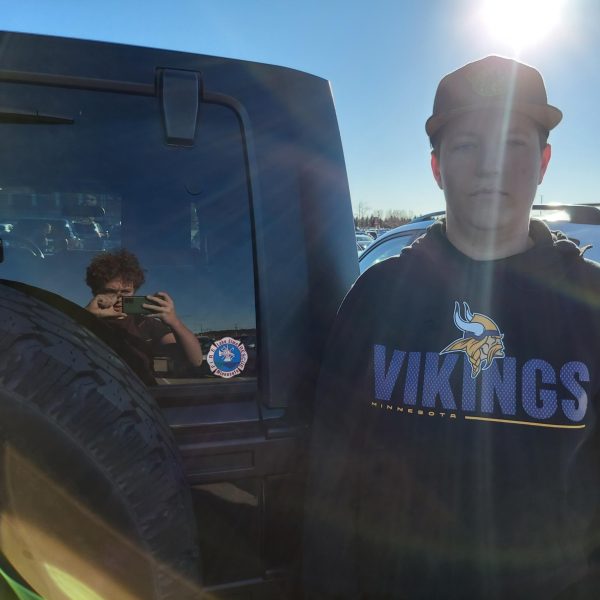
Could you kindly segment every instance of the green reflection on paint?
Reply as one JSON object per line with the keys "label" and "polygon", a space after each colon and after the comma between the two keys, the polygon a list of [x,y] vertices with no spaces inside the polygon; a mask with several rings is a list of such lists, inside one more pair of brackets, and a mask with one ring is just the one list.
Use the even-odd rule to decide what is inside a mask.
{"label": "green reflection on paint", "polygon": [[40,596],[33,592],[27,589],[19,583],[15,581],[0,568],[0,574],[5,580],[13,591],[18,599],[19,600],[43,600]]}
{"label": "green reflection on paint", "polygon": [[59,589],[71,600],[105,600],[105,599],[79,580],[62,570],[49,564],[45,564],[45,569]]}

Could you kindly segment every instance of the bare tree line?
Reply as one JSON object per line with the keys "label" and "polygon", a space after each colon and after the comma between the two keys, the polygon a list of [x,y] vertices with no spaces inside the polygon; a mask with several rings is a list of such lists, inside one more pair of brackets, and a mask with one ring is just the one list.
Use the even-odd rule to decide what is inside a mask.
{"label": "bare tree line", "polygon": [[355,227],[360,228],[383,228],[387,229],[396,227],[406,223],[413,219],[415,215],[413,212],[405,210],[397,210],[389,209],[385,211],[378,209],[373,209],[364,202],[360,202],[358,206],[358,210],[354,217]]}

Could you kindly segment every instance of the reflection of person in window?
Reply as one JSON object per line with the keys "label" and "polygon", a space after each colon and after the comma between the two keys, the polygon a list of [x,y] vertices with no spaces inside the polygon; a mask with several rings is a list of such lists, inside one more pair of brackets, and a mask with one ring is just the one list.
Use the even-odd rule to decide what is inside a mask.
{"label": "reflection of person in window", "polygon": [[126,315],[123,311],[122,296],[132,296],[145,281],[144,273],[136,256],[127,250],[122,249],[117,251],[98,254],[91,262],[86,271],[86,282],[91,289],[94,296],[86,308],[91,313],[106,320],[108,324],[123,333],[125,341],[135,349],[138,355],[143,355],[149,366],[152,357],[178,347],[189,364],[194,367],[200,366],[203,359],[202,351],[198,340],[176,315],[174,302],[165,291],[146,296],[148,302],[142,306],[150,311],[153,315]]}

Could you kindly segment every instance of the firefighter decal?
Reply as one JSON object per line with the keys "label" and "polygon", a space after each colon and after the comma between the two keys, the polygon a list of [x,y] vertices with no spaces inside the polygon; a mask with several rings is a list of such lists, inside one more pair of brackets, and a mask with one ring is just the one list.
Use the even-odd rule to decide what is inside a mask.
{"label": "firefighter decal", "polygon": [[212,373],[218,377],[231,378],[243,372],[248,359],[248,355],[244,345],[240,341],[230,337],[225,337],[212,344],[206,359]]}
{"label": "firefighter decal", "polygon": [[487,316],[479,313],[472,313],[468,304],[463,301],[464,311],[464,319],[461,314],[459,302],[455,302],[454,317],[455,326],[462,332],[462,337],[456,340],[443,349],[440,354],[455,352],[462,352],[466,354],[471,366],[471,378],[476,378],[482,370],[489,368],[494,360],[505,357],[503,339],[504,335],[494,321]]}

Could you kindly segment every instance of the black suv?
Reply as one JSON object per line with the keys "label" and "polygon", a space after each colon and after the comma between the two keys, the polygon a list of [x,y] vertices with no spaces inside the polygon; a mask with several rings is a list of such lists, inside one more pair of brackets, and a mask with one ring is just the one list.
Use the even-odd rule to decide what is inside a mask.
{"label": "black suv", "polygon": [[[285,597],[298,593],[305,459],[316,380],[324,342],[339,303],[358,274],[352,214],[342,148],[328,81],[286,68],[213,57],[103,43],[10,33],[0,34],[0,223],[58,219],[74,213],[80,221],[101,216],[103,231],[119,231],[108,244],[73,252],[31,253],[7,243],[0,267],[0,432],[3,470],[0,488],[2,572],[6,590],[28,590],[48,599],[71,597],[68,590],[107,600],[218,597]],[[193,371],[178,368],[174,357],[155,357],[153,377],[142,377],[120,343],[98,327],[99,320],[83,309],[91,297],[85,283],[86,266],[94,255],[122,247],[134,252],[147,272],[141,295],[164,289],[174,298],[178,315],[205,345],[205,365]]]}

